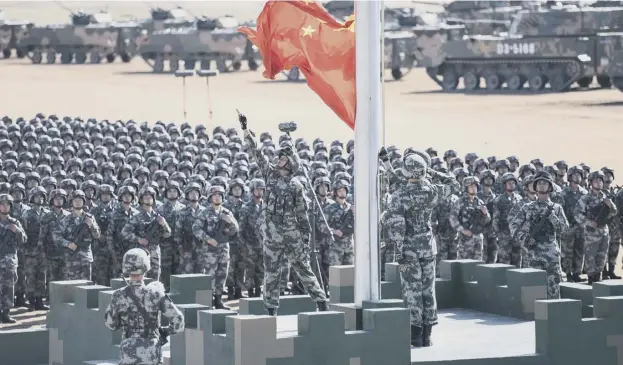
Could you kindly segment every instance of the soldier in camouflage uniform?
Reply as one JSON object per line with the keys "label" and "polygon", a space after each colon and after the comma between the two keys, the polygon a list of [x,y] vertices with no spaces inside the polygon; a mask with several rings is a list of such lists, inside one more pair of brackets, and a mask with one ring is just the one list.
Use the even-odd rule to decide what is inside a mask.
{"label": "soldier in camouflage uniform", "polygon": [[252,199],[244,205],[240,212],[239,226],[240,230],[239,234],[242,240],[240,243],[246,246],[245,269],[245,286],[248,290],[250,297],[260,297],[262,293],[261,286],[264,279],[263,252],[261,232],[260,216],[262,212],[263,201],[263,197],[266,187],[263,180],[255,178],[251,180],[249,186]]}
{"label": "soldier in camouflage uniform", "polygon": [[333,235],[334,239],[329,248],[329,266],[348,265],[352,265],[354,261],[354,244],[353,240],[354,228],[354,219],[353,206],[345,200],[349,191],[349,182],[342,180],[337,180],[333,186],[333,194],[335,202],[327,206],[324,211],[325,216],[329,227],[324,224],[320,226],[321,230],[324,235]]}
{"label": "soldier in camouflage uniform", "polygon": [[62,218],[70,214],[70,213],[63,209],[67,196],[65,191],[61,189],[54,189],[49,196],[49,204],[52,208],[41,217],[40,230],[38,237],[40,243],[43,247],[47,261],[47,276],[46,274],[47,290],[51,281],[60,281],[65,280],[64,271],[65,264],[64,261],[64,248],[56,244],[53,239],[52,234],[53,230],[60,222]]}
{"label": "soldier in camouflage uniform", "polygon": [[608,266],[603,268],[602,279],[621,279],[621,277],[615,274],[616,260],[618,256],[621,243],[621,223],[620,214],[621,214],[619,201],[617,191],[612,184],[614,180],[614,170],[604,166],[601,170],[604,174],[605,177],[603,190],[609,199],[615,202],[618,214],[609,221],[608,225],[610,238],[607,259]]}
{"label": "soldier in camouflage uniform", "polygon": [[[245,257],[247,256],[246,247],[241,241],[240,235],[233,237],[230,243],[230,259],[226,284],[228,291],[228,299],[231,300],[243,298],[242,291],[245,285],[244,275],[245,267],[244,269]],[[240,216],[240,212],[244,204],[243,197],[245,194],[245,185],[243,179],[237,178],[230,182],[228,192],[227,199],[222,205],[232,213],[237,222],[239,222]]]}
{"label": "soldier in camouflage uniform", "polygon": [[495,200],[493,204],[493,210],[492,227],[498,239],[498,263],[515,265],[517,268],[521,267],[521,250],[520,243],[512,238],[508,224],[510,218],[509,213],[512,208],[521,200],[521,196],[515,192],[518,183],[517,179],[513,173],[506,173],[501,178],[503,192]]}
{"label": "soldier in camouflage uniform", "polygon": [[525,249],[532,253],[524,257],[522,266],[547,271],[547,299],[560,299],[560,283],[562,274],[560,263],[560,251],[555,234],[564,232],[569,226],[562,207],[550,200],[549,195],[553,190],[554,182],[548,172],[541,171],[534,175],[533,190],[537,192],[537,200],[526,204],[521,207],[516,215],[509,220],[509,224],[511,235],[524,245]]}
{"label": "soldier in camouflage uniform", "polygon": [[[478,198],[482,200],[486,205],[489,212],[494,212],[494,202],[497,197],[492,188],[495,183],[495,173],[491,170],[485,169],[480,172],[479,177],[482,189],[478,193]],[[498,253],[498,240],[495,230],[494,232],[492,221],[491,223],[486,224],[483,231],[483,245],[485,252],[485,263],[494,263],[497,261]]]}
{"label": "soldier in camouflage uniform", "polygon": [[[25,188],[22,182],[17,182],[12,185],[9,192],[13,199],[11,214],[12,217],[18,220],[23,228],[23,218],[25,214],[30,208],[29,206],[23,203],[23,200],[26,196]],[[23,265],[19,265],[17,269],[17,281],[15,285],[15,307],[26,307],[25,284],[25,268]],[[18,245],[18,261],[24,263],[25,259],[23,255],[23,247]]]}
{"label": "soldier in camouflage uniform", "polygon": [[574,211],[576,205],[580,198],[588,192],[581,186],[583,175],[583,171],[581,167],[577,166],[572,166],[567,173],[567,181],[570,183],[562,190],[563,207],[570,226],[562,235],[561,256],[562,254],[562,268],[566,274],[567,281],[572,282],[586,281],[580,277],[583,265],[584,245],[584,227],[575,220]]}
{"label": "soldier in camouflage uniform", "polygon": [[205,208],[199,204],[202,196],[202,187],[197,183],[191,182],[184,187],[186,206],[176,213],[175,227],[173,233],[174,245],[179,248],[180,261],[179,265],[181,273],[186,274],[199,273],[203,267],[200,265],[201,255],[201,247],[195,238],[192,229],[192,225],[201,211]]}
{"label": "soldier in camouflage uniform", "polygon": [[[528,203],[535,201],[537,199],[536,192],[533,187],[534,179],[534,175],[530,175],[525,178],[521,181],[522,186],[523,198],[512,207],[508,215],[509,219],[509,223],[512,220],[522,207]],[[533,252],[528,250],[523,243],[519,241],[513,236],[513,240],[515,240],[521,247],[522,264],[521,268],[525,268],[527,263],[530,262],[530,258]],[[526,263],[522,261],[527,260]]]}
{"label": "soldier in camouflage uniform", "polygon": [[82,210],[86,201],[84,194],[81,190],[75,190],[70,198],[72,209],[71,214],[62,218],[57,226],[53,230],[53,239],[56,244],[65,248],[64,252],[65,266],[65,280],[91,280],[91,273],[93,259],[92,246],[93,242],[101,237],[101,232],[94,217]]}
{"label": "soldier in camouflage uniform", "polygon": [[[315,230],[316,247],[318,248],[318,260],[320,265],[321,277],[323,283],[328,287],[329,267],[329,258],[330,246],[333,240],[331,236],[324,234],[323,226],[326,229],[326,224],[322,214],[327,207],[335,202],[329,197],[331,182],[329,178],[325,176],[314,179],[313,185],[319,204],[312,200],[312,213],[314,217],[313,222],[315,227],[311,228]],[[383,255],[389,257],[388,248],[386,248]]]}
{"label": "soldier in camouflage uniform", "polygon": [[147,276],[156,280],[160,280],[161,270],[161,252],[160,245],[162,240],[171,236],[171,230],[165,218],[158,214],[153,208],[157,197],[157,192],[151,187],[145,187],[138,194],[138,201],[140,205],[140,209],[138,213],[129,218],[122,229],[121,234],[122,238],[136,248],[141,248],[149,252],[150,264],[151,269],[147,272]]}
{"label": "soldier in camouflage uniform", "polygon": [[491,217],[484,202],[477,197],[477,191],[480,183],[478,178],[473,176],[464,177],[462,184],[464,193],[454,205],[451,211],[449,219],[451,225],[458,233],[458,257],[461,259],[466,259],[483,260],[483,237],[482,232],[485,225],[491,221]]}
{"label": "soldier in camouflage uniform", "polygon": [[573,211],[575,219],[577,223],[584,226],[584,251],[585,267],[589,284],[601,281],[601,274],[605,266],[608,252],[608,248],[610,237],[608,223],[617,216],[617,209],[614,203],[603,191],[605,177],[602,171],[597,170],[590,173],[587,178],[590,190],[588,194],[584,195],[580,198]]}
{"label": "soldier in camouflage uniform", "polygon": [[10,315],[10,310],[14,305],[14,292],[17,279],[17,270],[18,264],[17,247],[23,245],[26,241],[26,234],[18,220],[10,215],[13,203],[13,198],[7,194],[0,194],[0,230],[3,238],[0,241],[0,322],[5,323],[17,323]]}
{"label": "soldier in camouflage uniform", "polygon": [[435,293],[435,258],[437,248],[431,228],[431,215],[433,208],[441,198],[446,198],[459,189],[459,184],[452,176],[442,174],[431,169],[430,173],[441,181],[441,184],[433,184],[427,178],[427,162],[420,156],[416,154],[406,156],[402,173],[407,180],[403,186],[393,193],[389,203],[388,239],[394,242],[397,248],[396,257],[400,266],[403,296],[411,313],[410,319],[411,325],[411,345],[415,347],[432,346],[431,339],[432,326],[438,323]]}
{"label": "soldier in camouflage uniform", "polygon": [[[128,286],[116,290],[113,294],[111,300],[104,317],[106,326],[112,330],[121,332],[120,355],[119,365],[158,365],[163,363],[162,341],[171,335],[181,333],[184,329],[184,317],[181,311],[177,308],[166,294],[163,284],[159,282],[153,282],[148,285],[144,285],[144,274],[150,270],[150,259],[145,250],[136,248],[128,251],[123,258],[123,274],[129,276]],[[161,318],[166,320],[168,326],[160,327]]]}
{"label": "soldier in camouflage uniform", "polygon": [[20,263],[25,269],[25,275],[26,293],[29,303],[29,311],[50,309],[42,303],[45,295],[46,285],[46,264],[45,253],[39,239],[42,217],[50,212],[42,206],[46,203],[47,192],[42,186],[30,189],[29,196],[30,210],[26,211],[23,218],[24,226],[24,230],[27,235],[26,243],[23,248],[24,262]]}
{"label": "soldier in camouflage uniform", "polygon": [[167,185],[164,193],[166,197],[162,205],[158,207],[157,212],[166,219],[167,223],[173,232],[171,236],[162,240],[160,245],[161,253],[161,280],[164,285],[166,290],[169,290],[170,284],[170,275],[177,273],[177,268],[179,261],[179,250],[175,244],[173,238],[175,226],[176,215],[184,206],[178,201],[182,196],[182,190],[178,181],[170,181]]}
{"label": "soldier in camouflage uniform", "polygon": [[111,253],[106,240],[106,236],[110,223],[111,214],[115,208],[114,193],[112,186],[104,184],[98,187],[96,195],[97,203],[93,204],[94,207],[91,209],[90,213],[94,218],[102,234],[99,239],[95,240],[93,249],[94,253],[93,281],[97,284],[106,286],[110,286],[110,281],[113,277],[113,269]]}
{"label": "soldier in camouflage uniform", "polygon": [[214,293],[213,306],[217,309],[230,309],[222,304],[222,296],[227,276],[229,260],[229,241],[235,237],[239,230],[239,226],[231,211],[222,206],[225,195],[225,189],[218,185],[210,187],[207,198],[210,203],[196,218],[192,226],[192,231],[201,248],[200,264],[201,268],[200,272],[213,277],[213,287]]}
{"label": "soldier in camouflage uniform", "polygon": [[264,292],[264,303],[269,315],[275,315],[279,305],[280,279],[283,261],[285,257],[297,274],[306,291],[318,305],[319,310],[326,311],[326,296],[312,270],[310,263],[310,240],[311,228],[308,215],[308,201],[305,195],[305,188],[298,179],[293,178],[300,166],[298,157],[289,145],[278,150],[278,161],[275,166],[271,165],[258,147],[253,136],[246,127],[246,117],[241,116],[240,120],[249,149],[256,159],[267,186],[261,217],[264,245],[264,267],[265,271]]}
{"label": "soldier in camouflage uniform", "polygon": [[108,222],[108,226],[105,235],[105,240],[112,262],[112,277],[121,277],[122,273],[122,258],[125,252],[131,248],[134,244],[124,239],[122,232],[123,228],[130,218],[138,214],[138,210],[132,206],[135,199],[136,191],[132,186],[122,186],[118,192],[118,203],[111,213]]}

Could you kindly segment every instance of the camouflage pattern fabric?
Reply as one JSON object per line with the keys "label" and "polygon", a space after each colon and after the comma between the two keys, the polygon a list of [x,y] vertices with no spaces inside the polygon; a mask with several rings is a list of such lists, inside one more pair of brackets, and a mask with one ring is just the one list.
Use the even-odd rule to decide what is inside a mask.
{"label": "camouflage pattern fabric", "polygon": [[15,232],[13,237],[0,244],[7,245],[7,247],[0,247],[5,253],[0,256],[0,311],[8,310],[14,306],[15,287],[17,280],[17,269],[18,265],[17,248],[26,243],[26,234],[20,222],[14,218],[9,216],[8,218],[0,220],[0,228],[8,233],[12,225],[16,226]]}
{"label": "camouflage pattern fabric", "polygon": [[436,272],[439,270],[439,264],[441,260],[454,260],[458,258],[458,248],[457,233],[450,223],[450,215],[452,208],[460,198],[454,194],[440,200],[433,210],[433,220],[437,222],[435,226],[437,233],[436,239],[437,243]]}
{"label": "camouflage pattern fabric", "polygon": [[40,245],[39,236],[41,228],[41,220],[43,216],[50,212],[46,209],[39,209],[33,208],[25,213],[23,219],[24,223],[24,227],[27,237],[26,243],[22,249],[23,251],[25,273],[25,292],[27,296],[44,297],[46,289],[46,267],[47,265],[42,245]]}
{"label": "camouflage pattern fabric", "polygon": [[[463,230],[470,230],[472,214],[481,215],[481,207],[486,207],[483,201],[475,196],[471,198],[465,193],[454,205],[451,211],[449,219],[451,225],[458,232],[458,259],[465,259],[483,260],[483,237],[482,233],[472,232],[471,236],[468,236],[463,233]],[[480,218],[483,227],[492,220],[490,214],[487,209],[487,213]]]}
{"label": "camouflage pattern fabric", "polygon": [[245,280],[244,287],[248,289],[261,287],[264,277],[263,253],[262,246],[261,227],[259,219],[262,211],[262,201],[251,200],[243,206],[240,212],[240,221],[239,219],[241,243],[246,247],[246,254],[244,267],[245,269]]}
{"label": "camouflage pattern fabric", "polygon": [[198,204],[196,209],[188,205],[177,212],[173,234],[174,245],[179,248],[179,257],[180,259],[179,266],[181,274],[186,274],[199,273],[202,269],[200,265],[201,251],[201,246],[196,240],[192,231],[192,226],[196,218],[201,212],[205,208]]}
{"label": "camouflage pattern fabric", "polygon": [[174,233],[176,217],[177,212],[183,208],[183,205],[176,201],[171,201],[166,198],[162,205],[157,208],[157,212],[165,218],[172,231],[172,236],[162,240],[160,245],[161,251],[161,280],[167,290],[170,286],[170,276],[178,272],[179,256],[179,249],[175,246],[173,237]]}
{"label": "camouflage pattern fabric", "polygon": [[121,233],[123,228],[130,218],[138,214],[138,210],[130,206],[126,211],[121,204],[113,210],[110,214],[108,227],[105,233],[106,246],[110,255],[112,263],[112,272],[111,277],[120,277],[122,273],[121,267],[123,254],[132,247],[131,243],[124,239]]}
{"label": "camouflage pattern fabric", "polygon": [[[322,221],[323,224],[319,226],[322,233],[326,236],[333,235],[335,241],[330,243],[328,255],[329,266],[346,265],[352,265],[354,261],[354,244],[353,240],[354,228],[354,214],[352,211],[352,204],[345,202],[342,204],[336,201],[325,208],[324,213],[328,223],[329,227]],[[333,230],[338,230],[342,231],[343,235],[339,237],[331,232],[329,228]]]}
{"label": "camouflage pattern fabric", "polygon": [[[232,287],[244,289],[245,287],[245,281],[244,277],[246,256],[248,256],[247,247],[243,245],[239,236],[235,236],[230,243],[230,263],[227,276],[226,285],[228,287]],[[224,203],[224,207],[230,210],[238,222],[241,214],[240,213],[244,203],[242,199],[231,196]]]}
{"label": "camouflage pattern fabric", "polygon": [[494,200],[493,205],[493,210],[492,227],[498,241],[498,254],[497,263],[509,264],[521,267],[521,248],[520,243],[513,239],[510,234],[510,230],[508,226],[509,219],[511,218],[509,214],[512,208],[521,200],[521,196],[514,192],[506,192],[503,193]]}
{"label": "camouflage pattern fabric", "polygon": [[562,267],[565,272],[579,275],[582,271],[584,258],[584,248],[585,242],[584,227],[576,222],[574,215],[574,209],[581,196],[588,193],[582,186],[566,186],[562,192],[562,198],[564,202],[563,207],[567,218],[568,216],[570,228],[562,234],[562,247],[561,251],[562,259]]}
{"label": "camouflage pattern fabric", "polygon": [[93,281],[97,284],[106,286],[110,286],[110,280],[115,277],[113,274],[113,262],[111,253],[107,241],[107,234],[109,227],[111,214],[115,208],[115,203],[111,201],[106,204],[99,202],[90,211],[101,230],[101,235],[99,239],[94,240],[93,247],[94,260],[93,265]]}
{"label": "camouflage pattern fabric", "polygon": [[[84,213],[81,215],[71,214],[62,218],[54,229],[52,235],[56,245],[64,246],[65,272],[64,276],[66,280],[91,280],[91,266],[93,262],[92,243],[101,237],[101,233],[96,221],[92,219],[92,225],[88,229],[89,232],[83,236],[83,242],[73,242],[76,233],[84,223],[85,217]],[[79,246],[74,250],[70,249],[68,246],[71,242]]]}
{"label": "camouflage pattern fabric", "polygon": [[[498,253],[499,247],[498,242],[498,238],[493,228],[493,218],[492,221],[485,225],[483,232],[483,244],[485,263],[496,263],[498,258]],[[497,196],[490,188],[487,192],[484,188],[477,193],[478,198],[482,200],[487,206],[490,213],[493,212],[493,205]]]}
{"label": "camouflage pattern fabric", "polygon": [[[113,331],[117,330],[121,331],[120,356],[119,365],[163,364],[163,356],[159,333],[161,317],[168,324],[167,331],[171,336],[184,331],[184,317],[180,310],[176,307],[165,293],[164,286],[157,281],[144,286],[143,281],[129,281],[128,287],[118,289],[113,293],[111,301],[105,313],[105,325]],[[135,297],[145,308],[139,308],[131,296]],[[145,312],[149,318],[145,318]]]}

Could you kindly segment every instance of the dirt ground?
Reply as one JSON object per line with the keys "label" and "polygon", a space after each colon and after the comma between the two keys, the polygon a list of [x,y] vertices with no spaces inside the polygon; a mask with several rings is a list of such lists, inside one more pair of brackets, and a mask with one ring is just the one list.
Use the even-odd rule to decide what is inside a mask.
{"label": "dirt ground", "polygon": [[[516,154],[522,162],[539,157],[548,165],[563,158],[571,164],[584,162],[596,169],[608,165],[623,174],[623,144],[619,143],[623,130],[623,94],[616,90],[573,91],[559,94],[519,95],[446,94],[420,70],[416,69],[399,82],[386,82],[385,87],[386,114],[384,140],[386,145],[395,144],[402,148],[413,146],[419,148],[435,147],[441,152],[454,148],[462,156],[471,151],[483,156],[495,155],[501,158]],[[183,122],[183,82],[171,75],[153,75],[148,67],[139,57],[129,64],[73,65],[31,65],[29,60],[0,60],[0,115],[32,117],[38,112],[49,114],[144,121]],[[209,119],[208,91],[205,79],[189,78],[186,85],[188,122],[192,124],[205,123],[210,130],[213,126],[238,127],[236,108],[248,115],[250,128],[257,132],[268,131],[277,134],[277,123],[294,120],[300,126],[294,136],[303,136],[310,141],[316,137],[346,140],[353,137],[353,132],[330,111],[304,83],[288,83],[283,79],[271,81],[262,78],[261,72],[244,71],[219,76],[209,81],[213,120]],[[67,12],[52,2],[20,2],[2,2],[8,19],[26,19],[41,23],[66,22]],[[262,6],[261,2],[223,2],[182,3],[194,13],[211,15],[232,14],[244,20],[257,16]],[[72,2],[64,4],[74,9],[97,10],[107,8],[116,16],[147,17],[149,8],[146,3],[125,2]]]}

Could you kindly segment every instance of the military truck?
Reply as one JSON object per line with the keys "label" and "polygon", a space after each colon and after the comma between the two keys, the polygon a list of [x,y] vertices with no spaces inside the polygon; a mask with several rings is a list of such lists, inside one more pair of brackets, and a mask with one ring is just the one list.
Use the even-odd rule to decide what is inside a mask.
{"label": "military truck", "polygon": [[5,12],[0,8],[0,50],[2,53],[3,58],[10,58],[14,49],[18,58],[22,58],[25,57],[25,53],[19,45],[20,41],[33,25],[31,22],[25,21],[17,21],[7,20],[5,17]]}
{"label": "military truck", "polygon": [[[141,45],[140,52],[141,56],[151,67],[154,73],[165,73],[165,63],[168,63],[168,71],[173,72],[177,71],[181,66],[182,61],[185,69],[192,70],[199,63],[201,69],[209,69],[214,61],[219,72],[237,71],[241,68],[242,62],[247,54],[248,44],[246,36],[236,31],[239,24],[238,20],[230,15],[217,18],[202,17],[197,19],[194,27],[188,28],[173,28],[156,31],[149,35],[147,41]],[[257,69],[257,64],[253,56],[249,55],[246,59],[251,70]]]}
{"label": "military truck", "polygon": [[59,53],[61,64],[69,64],[75,60],[76,64],[83,64],[87,62],[87,57],[91,64],[100,64],[104,58],[111,64],[119,54],[124,62],[129,62],[137,51],[142,35],[139,23],[135,22],[113,22],[112,18],[108,12],[91,13],[77,12],[71,14],[71,24],[40,26],[35,26],[30,29],[20,43],[20,47],[26,51],[33,64],[41,64],[44,60],[48,64],[54,64]]}
{"label": "military truck", "polygon": [[448,41],[439,47],[437,53],[429,52],[420,62],[427,70],[428,75],[446,91],[452,91],[457,89],[461,80],[466,91],[480,90],[483,80],[485,90],[497,90],[503,88],[513,91],[522,90],[526,85],[531,92],[541,91],[547,87],[554,92],[567,91],[575,82],[581,87],[589,87],[595,77],[600,87],[610,87],[611,83],[610,78],[606,71],[608,60],[608,48],[615,44],[623,27],[623,7],[606,8],[563,6],[546,9],[526,10],[518,13],[508,33],[500,36],[481,35],[467,36],[460,40]]}

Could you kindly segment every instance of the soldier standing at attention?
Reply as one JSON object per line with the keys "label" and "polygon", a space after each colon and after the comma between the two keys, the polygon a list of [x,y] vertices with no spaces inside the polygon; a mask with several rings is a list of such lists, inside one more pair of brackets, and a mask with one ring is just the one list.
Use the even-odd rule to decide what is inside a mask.
{"label": "soldier standing at attention", "polygon": [[563,207],[570,226],[562,235],[562,246],[561,250],[562,258],[562,268],[566,274],[567,282],[580,282],[585,280],[580,278],[583,264],[584,246],[584,227],[576,222],[574,215],[574,210],[577,203],[581,197],[588,193],[581,185],[584,173],[582,167],[578,166],[572,166],[567,173],[567,179],[570,184],[564,187],[562,193]]}
{"label": "soldier standing at attention", "polygon": [[484,202],[477,197],[477,193],[479,184],[479,178],[472,176],[466,176],[462,182],[464,193],[454,205],[450,214],[449,221],[453,228],[458,232],[459,248],[459,259],[466,259],[483,260],[483,236],[482,232],[485,225],[491,221],[491,217]]}
{"label": "soldier standing at attention", "polygon": [[109,286],[113,272],[111,252],[106,241],[106,235],[110,222],[111,214],[115,207],[113,186],[103,184],[98,187],[96,195],[97,202],[90,211],[102,233],[100,238],[95,240],[93,249],[94,255],[93,282],[100,285]]}
{"label": "soldier standing at attention", "polygon": [[192,226],[197,216],[204,208],[199,204],[202,194],[202,188],[198,183],[192,182],[184,187],[186,206],[179,211],[176,215],[175,226],[173,234],[174,243],[180,252],[180,261],[179,265],[182,274],[186,274],[199,273],[201,269],[200,264],[200,248],[198,243],[195,238],[192,230]]}
{"label": "soldier standing at attention", "polygon": [[[432,346],[431,338],[432,326],[438,323],[435,293],[435,272],[437,247],[431,227],[431,215],[433,209],[440,199],[444,199],[459,190],[460,186],[453,176],[427,169],[427,162],[420,156],[416,154],[406,156],[401,172],[408,181],[392,194],[388,207],[389,221],[387,225],[388,232],[387,237],[396,247],[396,257],[400,266],[403,296],[410,311],[411,333],[411,345],[415,347]],[[440,184],[433,184],[426,177],[428,172],[439,180]]]}
{"label": "soldier standing at attention", "polygon": [[208,190],[207,200],[211,203],[204,208],[197,216],[192,225],[192,231],[198,242],[202,247],[200,258],[200,272],[213,277],[214,288],[214,294],[213,305],[215,309],[230,309],[222,304],[222,295],[227,277],[229,260],[229,240],[233,238],[238,232],[239,228],[238,223],[234,217],[232,212],[222,206],[225,195],[225,190],[222,186],[214,185]]}
{"label": "soldier standing at attention", "polygon": [[617,216],[617,209],[612,200],[603,191],[605,177],[602,171],[598,170],[592,172],[588,175],[587,182],[590,190],[588,194],[582,196],[576,205],[574,211],[574,215],[575,219],[579,224],[584,226],[584,251],[585,267],[589,284],[601,281],[601,274],[605,266],[607,257],[610,237],[608,223],[610,221]]}
{"label": "soldier standing at attention", "polygon": [[247,255],[245,265],[245,287],[248,289],[250,297],[260,297],[261,293],[261,287],[264,277],[263,256],[261,230],[259,219],[262,209],[263,197],[266,187],[262,179],[255,178],[251,180],[249,187],[252,199],[241,208],[239,225],[240,227],[240,235],[242,239],[242,243],[246,246]]}
{"label": "soldier standing at attention", "polygon": [[325,214],[329,228],[325,223],[319,226],[322,232],[326,235],[332,235],[335,239],[329,247],[329,266],[348,265],[352,265],[354,261],[354,245],[353,241],[354,227],[354,216],[352,204],[346,202],[350,185],[344,180],[339,180],[334,183],[333,188],[335,202],[324,208]]}
{"label": "soldier standing at attention", "polygon": [[[479,178],[482,184],[482,190],[479,191],[477,195],[486,205],[489,212],[494,212],[494,203],[497,197],[492,188],[495,183],[495,173],[491,170],[486,169],[480,172]],[[494,263],[497,261],[498,253],[498,238],[495,231],[494,232],[492,221],[491,223],[486,224],[483,233],[483,245],[485,260],[485,264]],[[452,232],[456,235],[456,232]]]}
{"label": "soldier standing at attention", "polygon": [[[240,299],[243,297],[242,290],[244,287],[244,262],[246,255],[246,248],[241,241],[240,235],[233,237],[230,243],[230,259],[226,284],[228,291],[228,300]],[[223,205],[232,213],[234,218],[239,222],[240,212],[244,204],[243,198],[245,191],[245,186],[244,182],[241,178],[237,178],[230,181],[227,198]]]}
{"label": "soldier standing at attention", "polygon": [[521,196],[515,192],[518,184],[517,179],[513,173],[506,173],[501,177],[503,192],[495,200],[493,204],[493,218],[492,223],[493,229],[498,239],[498,258],[497,263],[514,265],[519,268],[521,265],[521,249],[520,245],[510,234],[510,230],[508,224],[510,218],[509,213],[513,207],[521,200]]}
{"label": "soldier standing at attention", "polygon": [[13,198],[7,194],[0,194],[0,231],[8,231],[0,241],[0,322],[5,323],[17,323],[10,315],[10,310],[14,305],[14,291],[17,279],[17,270],[18,264],[17,247],[23,245],[26,241],[26,234],[18,220],[10,216],[10,212],[13,204]]}
{"label": "soldier standing at attention", "polygon": [[47,290],[51,281],[60,281],[64,280],[64,248],[54,242],[52,234],[53,229],[56,227],[62,218],[70,214],[70,213],[63,209],[67,195],[65,191],[61,189],[54,189],[49,196],[49,203],[52,209],[42,216],[39,234],[39,242],[43,247],[47,261]]}
{"label": "soldier standing at attention", "polygon": [[124,226],[131,217],[138,214],[138,210],[131,205],[134,203],[136,192],[135,188],[131,186],[122,186],[118,192],[118,197],[119,203],[110,214],[108,227],[105,235],[105,239],[112,261],[112,277],[120,277],[122,274],[122,258],[125,252],[131,247],[131,243],[125,240],[121,234]]}
{"label": "soldier standing at attention", "polygon": [[286,259],[297,274],[306,291],[317,304],[320,311],[327,311],[326,296],[312,270],[310,263],[310,250],[311,228],[308,216],[309,209],[305,189],[298,179],[293,178],[300,166],[297,156],[290,146],[278,150],[278,161],[276,165],[271,165],[258,147],[254,137],[247,128],[247,118],[240,114],[239,119],[246,139],[252,152],[256,159],[266,184],[266,190],[261,217],[264,245],[264,267],[265,271],[264,286],[264,305],[270,315],[275,315],[279,305],[280,280],[283,263]]}
{"label": "soldier standing at attention", "polygon": [[29,202],[32,208],[26,212],[23,218],[24,224],[24,229],[27,235],[27,240],[23,250],[24,254],[24,262],[20,264],[25,266],[25,275],[26,293],[28,298],[30,311],[39,310],[47,310],[50,308],[43,304],[43,298],[45,294],[46,282],[46,265],[45,254],[39,240],[39,236],[42,217],[49,212],[43,205],[45,204],[47,192],[43,187],[39,186],[30,190],[29,194]]}
{"label": "soldier standing at attention", "polygon": [[[120,346],[120,358],[119,365],[159,365],[163,363],[162,347],[168,336],[177,334],[184,330],[184,316],[166,294],[162,283],[156,281],[148,285],[144,284],[144,274],[150,270],[150,260],[145,250],[137,248],[128,251],[123,258],[122,269],[124,276],[129,276],[128,286],[118,289],[113,293],[111,301],[105,313],[105,325],[112,330],[120,330],[122,335]],[[160,327],[160,317],[166,318],[168,327]]]}
{"label": "soldier standing at attention", "polygon": [[140,208],[139,213],[129,218],[122,230],[121,235],[125,240],[132,244],[149,252],[150,264],[151,269],[147,272],[147,276],[159,281],[161,272],[160,268],[161,262],[160,260],[161,256],[160,244],[162,240],[171,236],[172,232],[166,220],[153,209],[157,195],[156,191],[151,187],[146,187],[139,192],[138,197]]}
{"label": "soldier standing at attention", "polygon": [[163,194],[167,197],[162,204],[157,209],[158,213],[164,217],[168,225],[172,230],[172,234],[167,238],[161,240],[161,260],[162,282],[168,291],[170,287],[170,276],[177,273],[179,258],[179,251],[175,244],[172,236],[174,234],[176,214],[184,207],[179,201],[182,195],[182,190],[178,181],[169,181]]}
{"label": "soldier standing at attention", "polygon": [[621,279],[621,277],[615,274],[616,260],[618,256],[621,243],[621,230],[620,207],[617,200],[617,189],[612,184],[614,180],[614,170],[604,166],[601,170],[604,174],[605,177],[603,190],[609,199],[615,202],[617,209],[617,215],[608,222],[610,238],[607,261],[607,268],[604,268],[602,275],[602,279]]}
{"label": "soldier standing at attention", "polygon": [[564,232],[569,226],[562,207],[558,204],[552,202],[549,196],[553,190],[554,182],[550,174],[542,170],[534,175],[533,189],[537,194],[537,199],[522,206],[514,217],[510,218],[509,224],[511,235],[524,245],[524,249],[531,253],[524,257],[523,267],[532,268],[546,271],[547,277],[547,299],[560,299],[560,283],[562,275],[560,263],[560,251],[556,236]]}
{"label": "soldier standing at attention", "polygon": [[93,254],[91,248],[93,241],[100,238],[100,230],[94,218],[90,215],[85,213],[83,209],[86,202],[85,194],[80,190],[75,190],[70,199],[72,210],[71,214],[61,219],[58,225],[53,229],[53,239],[56,244],[65,248],[64,254],[65,262],[65,280],[91,280],[91,268],[93,260]]}

